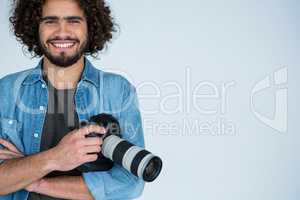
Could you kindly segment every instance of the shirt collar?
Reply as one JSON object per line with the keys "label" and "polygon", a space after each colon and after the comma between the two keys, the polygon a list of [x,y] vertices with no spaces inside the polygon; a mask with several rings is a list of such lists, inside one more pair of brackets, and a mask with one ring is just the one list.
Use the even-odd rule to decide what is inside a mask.
{"label": "shirt collar", "polygon": [[[91,83],[97,87],[99,87],[100,79],[100,74],[103,72],[100,70],[95,68],[89,60],[85,57],[84,56],[84,61],[85,65],[83,71],[81,75],[80,81],[87,81]],[[43,59],[41,59],[38,64],[29,74],[24,81],[23,84],[28,85],[33,84],[39,81],[44,81],[43,76],[43,68],[42,70],[43,63]]]}

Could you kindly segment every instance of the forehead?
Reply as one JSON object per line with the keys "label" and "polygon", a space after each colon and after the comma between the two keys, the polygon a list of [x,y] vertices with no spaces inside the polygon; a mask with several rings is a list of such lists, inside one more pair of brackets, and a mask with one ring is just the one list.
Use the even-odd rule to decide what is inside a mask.
{"label": "forehead", "polygon": [[79,5],[76,0],[46,0],[44,6],[43,4],[42,13],[42,17],[49,16],[56,16],[60,17],[67,16],[79,16],[84,17],[84,12]]}

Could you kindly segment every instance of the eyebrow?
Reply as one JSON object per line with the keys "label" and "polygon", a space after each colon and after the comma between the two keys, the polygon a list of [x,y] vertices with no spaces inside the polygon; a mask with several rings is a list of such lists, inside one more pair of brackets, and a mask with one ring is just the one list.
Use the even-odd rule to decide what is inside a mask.
{"label": "eyebrow", "polygon": [[[66,16],[68,17],[63,17],[63,19],[68,20],[77,20],[84,21],[84,19],[82,17],[78,16]],[[47,16],[42,18],[41,17],[41,22],[48,20],[59,20],[59,17],[55,16]]]}

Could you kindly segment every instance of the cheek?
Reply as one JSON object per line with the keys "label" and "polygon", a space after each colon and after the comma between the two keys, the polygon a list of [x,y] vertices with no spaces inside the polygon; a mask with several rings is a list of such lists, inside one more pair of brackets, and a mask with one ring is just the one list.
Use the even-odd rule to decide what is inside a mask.
{"label": "cheek", "polygon": [[86,26],[84,26],[80,31],[78,34],[80,35],[81,40],[87,40],[88,38],[88,30]]}
{"label": "cheek", "polygon": [[46,28],[40,27],[39,32],[40,41],[44,43],[47,41],[45,40],[48,40],[51,35],[53,31],[45,29]]}

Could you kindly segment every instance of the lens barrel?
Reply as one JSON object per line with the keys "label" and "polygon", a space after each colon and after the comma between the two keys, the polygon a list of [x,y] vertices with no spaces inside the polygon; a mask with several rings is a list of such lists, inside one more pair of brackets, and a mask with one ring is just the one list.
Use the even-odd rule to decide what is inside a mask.
{"label": "lens barrel", "polygon": [[112,160],[116,163],[122,166],[127,170],[133,174],[143,179],[148,182],[151,182],[156,179],[160,172],[162,168],[162,162],[159,157],[154,155],[148,151],[140,147],[136,146],[129,142],[119,137],[114,135],[110,135],[104,139],[102,147],[102,154],[106,157]]}

